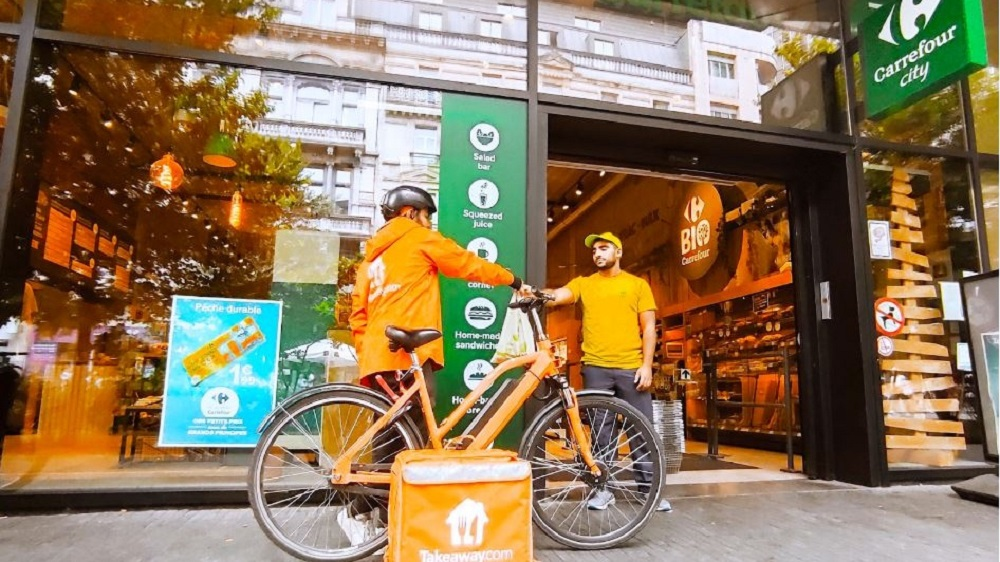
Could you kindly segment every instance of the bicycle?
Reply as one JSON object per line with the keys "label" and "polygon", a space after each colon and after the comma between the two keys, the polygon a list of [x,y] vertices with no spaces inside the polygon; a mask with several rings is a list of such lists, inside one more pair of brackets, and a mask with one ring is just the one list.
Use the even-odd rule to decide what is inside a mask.
{"label": "bicycle", "polygon": [[[438,426],[432,411],[416,349],[442,336],[437,330],[385,329],[392,348],[406,350],[413,364],[405,373],[396,372],[397,380],[410,385],[393,399],[368,388],[346,383],[333,383],[305,390],[284,400],[261,425],[259,442],[253,454],[248,476],[250,505],[261,529],[281,549],[301,559],[321,561],[353,561],[372,555],[388,543],[384,526],[392,459],[401,450],[427,447],[481,450],[488,447],[543,382],[547,388],[544,405],[524,432],[518,455],[532,464],[533,521],[545,534],[561,544],[576,549],[602,549],[616,546],[634,537],[649,520],[659,500],[662,473],[660,444],[650,422],[640,411],[606,391],[585,390],[577,393],[559,371],[566,363],[565,342],[549,342],[537,313],[552,297],[537,293],[509,305],[529,312],[539,351],[500,363]],[[519,367],[528,367],[521,377],[505,381],[460,436],[445,438],[502,374]],[[421,400],[429,443],[425,442],[407,412],[414,398]],[[588,503],[600,491],[610,491],[615,499],[603,510],[590,509]]]}

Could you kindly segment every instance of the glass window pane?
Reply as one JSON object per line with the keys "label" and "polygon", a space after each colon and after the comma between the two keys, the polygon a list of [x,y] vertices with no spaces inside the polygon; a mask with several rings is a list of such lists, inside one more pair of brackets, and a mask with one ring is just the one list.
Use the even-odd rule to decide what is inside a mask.
{"label": "glass window pane", "polygon": [[498,38],[502,38],[502,25],[500,21],[482,20],[480,23],[480,35],[487,37]]}
{"label": "glass window pane", "polygon": [[1000,71],[995,65],[984,69],[970,76],[969,80],[976,137],[977,152],[997,154],[1000,134],[1000,120],[998,120],[998,111],[1000,107],[998,103],[998,84],[1000,84]]}
{"label": "glass window pane", "polygon": [[[413,2],[405,0],[247,0],[231,1],[67,0],[42,0],[40,23],[45,28],[85,34],[181,45],[189,47],[376,72],[423,77],[518,90],[526,89],[527,0],[505,0]],[[498,81],[482,74],[503,71],[503,79]],[[481,72],[468,72],[470,59]],[[481,30],[480,21],[485,19],[491,22]],[[328,33],[316,33],[317,27]]]}
{"label": "glass window pane", "polygon": [[[426,128],[418,149],[439,154],[442,93],[371,83],[286,74],[38,42],[25,92],[26,120],[22,129],[0,268],[0,312],[12,319],[16,336],[0,346],[18,345],[25,374],[12,416],[19,434],[6,436],[1,478],[50,483],[48,468],[72,466],[81,472],[108,475],[91,481],[102,487],[143,485],[167,472],[208,470],[236,485],[246,479],[227,449],[161,448],[157,443],[174,295],[283,301],[285,305],[278,347],[278,400],[303,387],[355,377],[354,353],[346,339],[352,277],[361,245],[383,221],[377,205],[387,190],[405,182],[437,193],[438,175],[402,156],[418,151],[414,127]],[[367,127],[340,126],[339,104],[341,91],[357,102]],[[284,95],[302,121],[276,117],[267,110],[276,83],[285,84]],[[134,421],[140,432],[135,454],[118,449]],[[0,42],[0,56],[14,53],[14,42]],[[213,374],[213,382],[233,381],[231,372]],[[34,448],[36,442],[66,444],[66,448]],[[359,103],[370,92],[371,103]]]}
{"label": "glass window pane", "polygon": [[1000,252],[1000,212],[1000,190],[998,190],[998,171],[994,169],[982,169],[981,174],[982,195],[983,203],[983,215],[986,228],[986,238],[991,270],[1000,268],[1000,260],[998,256]]}
{"label": "glass window pane", "polygon": [[883,398],[886,408],[886,447],[890,469],[957,466],[982,460],[982,448],[978,440],[975,387],[971,373],[959,369],[958,345],[962,340],[961,322],[946,321],[962,314],[942,293],[965,276],[980,272],[977,232],[967,165],[962,161],[887,153],[864,154],[868,225],[876,303],[875,325],[882,336],[871,345],[879,351]]}
{"label": "glass window pane", "polygon": [[[841,65],[838,0],[810,0],[767,7],[755,2],[683,2],[668,0],[617,1],[539,0],[539,27],[549,36],[539,40],[540,92],[596,100],[617,96],[619,103],[649,108],[669,107],[670,111],[714,116],[713,104],[736,106],[735,118],[753,123],[809,130],[847,132],[836,92],[845,91]],[[544,79],[558,75],[560,80]]]}
{"label": "glass window pane", "polygon": [[20,21],[23,11],[23,0],[7,0],[9,1],[0,2],[0,22],[8,22],[15,23]]}
{"label": "glass window pane", "polygon": [[998,148],[1000,132],[1000,122],[998,122],[998,88],[1000,88],[1000,70],[998,70],[998,25],[998,11],[1000,7],[995,0],[986,0],[982,2],[986,31],[988,54],[988,67],[970,76],[969,80],[976,135],[977,150],[983,153],[998,154]]}
{"label": "glass window pane", "polygon": [[[965,148],[965,131],[963,123],[962,109],[957,86],[950,86],[923,99],[880,120],[866,120],[860,125],[861,135],[905,144],[955,148]],[[859,90],[859,95],[863,97],[863,90]]]}
{"label": "glass window pane", "polygon": [[0,149],[2,149],[2,132],[6,128],[8,108],[12,87],[13,74],[17,44],[16,39],[8,37],[0,37]]}

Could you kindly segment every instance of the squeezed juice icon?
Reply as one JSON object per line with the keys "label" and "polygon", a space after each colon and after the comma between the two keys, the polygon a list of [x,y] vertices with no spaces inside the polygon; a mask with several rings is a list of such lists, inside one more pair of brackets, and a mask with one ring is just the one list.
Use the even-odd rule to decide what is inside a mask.
{"label": "squeezed juice icon", "polygon": [[263,333],[253,318],[247,317],[184,358],[181,362],[189,374],[191,385],[196,386],[206,379],[215,374],[265,341]]}

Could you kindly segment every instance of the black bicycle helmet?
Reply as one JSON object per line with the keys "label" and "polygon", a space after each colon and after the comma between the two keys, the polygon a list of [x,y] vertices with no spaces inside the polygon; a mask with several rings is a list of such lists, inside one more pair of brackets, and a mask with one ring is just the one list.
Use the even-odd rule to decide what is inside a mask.
{"label": "black bicycle helmet", "polygon": [[401,185],[387,192],[384,197],[381,206],[383,217],[388,220],[396,216],[405,207],[412,207],[418,210],[426,209],[431,213],[437,212],[437,208],[430,194],[426,191],[418,187],[407,185]]}

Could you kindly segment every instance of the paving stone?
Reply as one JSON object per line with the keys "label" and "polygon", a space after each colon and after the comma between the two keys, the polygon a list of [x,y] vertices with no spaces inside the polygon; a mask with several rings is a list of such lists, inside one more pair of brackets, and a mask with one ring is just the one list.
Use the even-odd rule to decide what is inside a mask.
{"label": "paving stone", "polygon": [[[744,484],[722,493],[712,488],[676,488],[668,491],[675,511],[655,515],[648,528],[622,548],[605,551],[576,551],[564,549],[537,532],[535,557],[541,562],[732,561],[875,561],[937,562],[948,560],[996,562],[1000,557],[998,550],[998,511],[995,507],[961,500],[948,486],[910,486],[871,490],[841,484],[803,481],[784,485]],[[276,561],[293,560],[268,542],[257,526],[249,509],[176,509],[0,516],[0,561],[68,560],[72,562],[163,561]]]}

